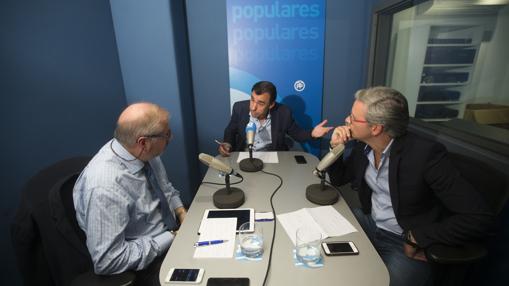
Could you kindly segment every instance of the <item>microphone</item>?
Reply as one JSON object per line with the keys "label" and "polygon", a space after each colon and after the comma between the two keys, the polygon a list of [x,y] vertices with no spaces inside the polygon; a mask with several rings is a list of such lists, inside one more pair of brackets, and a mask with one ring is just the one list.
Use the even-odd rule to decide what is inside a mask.
{"label": "microphone", "polygon": [[246,134],[246,142],[248,147],[249,157],[244,159],[239,162],[239,167],[242,171],[249,172],[255,172],[259,171],[263,169],[263,161],[257,158],[253,158],[253,151],[254,139],[256,131],[256,126],[254,122],[249,122],[247,125],[245,130]]}
{"label": "microphone", "polygon": [[252,147],[254,143],[254,139],[256,130],[256,126],[255,123],[251,122],[250,121],[247,125],[245,130],[246,134],[246,140],[247,144],[250,148]]}
{"label": "microphone", "polygon": [[340,144],[335,147],[327,154],[322,159],[317,166],[314,172],[316,176],[318,172],[323,172],[339,158],[344,151],[345,147],[343,144]]}
{"label": "microphone", "polygon": [[236,176],[242,179],[242,175],[239,174],[232,169],[232,168],[221,161],[215,158],[210,155],[204,153],[200,153],[199,156],[199,160],[206,165],[223,173]]}
{"label": "microphone", "polygon": [[219,160],[209,155],[204,153],[200,153],[198,159],[206,165],[223,173],[227,175],[224,176],[225,182],[225,188],[218,189],[213,195],[213,202],[216,207],[222,209],[229,209],[236,208],[242,205],[245,201],[245,197],[244,193],[241,189],[230,186],[230,175],[236,176],[242,179],[242,176],[234,171],[231,167]]}
{"label": "microphone", "polygon": [[340,144],[335,147],[327,154],[321,160],[313,172],[313,173],[320,178],[321,182],[320,184],[315,184],[309,185],[306,189],[306,198],[310,201],[316,204],[321,205],[331,205],[335,203],[339,200],[339,194],[333,187],[325,185],[325,170],[337,160],[344,151],[345,147],[343,144]]}

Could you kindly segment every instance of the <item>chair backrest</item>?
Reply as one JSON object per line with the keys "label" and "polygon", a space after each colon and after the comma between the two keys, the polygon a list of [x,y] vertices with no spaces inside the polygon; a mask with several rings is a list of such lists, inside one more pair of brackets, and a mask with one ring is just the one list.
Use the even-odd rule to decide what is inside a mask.
{"label": "chair backrest", "polygon": [[[90,257],[86,248],[78,238],[70,224],[57,188],[58,184],[72,175],[78,174],[89,163],[90,155],[62,160],[45,168],[29,180],[22,193],[21,202],[11,226],[11,233],[19,269],[23,277],[25,285],[38,285],[42,284],[63,285],[69,285],[75,276],[91,269],[92,265]],[[72,188],[73,183],[69,182],[66,186]]]}
{"label": "chair backrest", "polygon": [[64,209],[67,218],[70,225],[81,242],[85,245],[86,243],[86,235],[83,230],[79,226],[76,216],[76,211],[74,206],[73,197],[73,191],[74,185],[80,174],[81,173],[75,173],[63,181],[60,186],[60,196]]}
{"label": "chair backrest", "polygon": [[487,203],[495,214],[497,214],[503,209],[509,197],[509,183],[506,175],[500,171],[492,167],[485,163],[468,156],[456,153],[449,153],[449,157],[454,165],[460,173],[462,177],[481,193],[484,197]]}

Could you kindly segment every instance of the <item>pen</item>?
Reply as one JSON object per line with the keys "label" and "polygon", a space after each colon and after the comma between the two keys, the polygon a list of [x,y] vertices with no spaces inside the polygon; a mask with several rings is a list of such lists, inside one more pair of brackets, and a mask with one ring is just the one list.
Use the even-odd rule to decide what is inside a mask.
{"label": "pen", "polygon": [[274,221],[274,219],[272,218],[265,218],[263,219],[255,219],[256,222],[265,222]]}
{"label": "pen", "polygon": [[205,246],[219,244],[227,242],[229,240],[212,240],[208,241],[200,241],[195,243],[194,246],[195,247],[201,246]]}
{"label": "pen", "polygon": [[224,143],[219,141],[220,140],[215,139],[214,141],[218,144],[220,145]]}

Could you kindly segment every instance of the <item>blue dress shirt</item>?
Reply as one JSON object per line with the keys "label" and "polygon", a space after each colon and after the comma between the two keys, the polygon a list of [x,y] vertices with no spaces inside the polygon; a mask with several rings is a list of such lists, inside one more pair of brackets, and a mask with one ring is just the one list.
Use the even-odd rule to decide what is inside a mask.
{"label": "blue dress shirt", "polygon": [[366,182],[373,192],[371,197],[372,207],[371,216],[376,223],[377,227],[399,235],[403,232],[396,219],[390,195],[389,182],[389,166],[390,162],[389,157],[393,140],[391,140],[387,147],[383,151],[379,165],[377,170],[374,161],[374,152],[367,144],[365,150],[369,163],[365,173],[365,178]]}
{"label": "blue dress shirt", "polygon": [[[87,235],[87,247],[92,257],[95,273],[100,274],[111,274],[118,273],[128,270],[140,270],[145,268],[158,256],[164,254],[169,247],[174,237],[168,230],[164,224],[159,206],[160,201],[151,188],[143,171],[144,162],[134,158],[120,143],[113,139],[100,149],[81,174],[74,187],[73,197],[78,223]],[[168,180],[164,166],[160,158],[156,157],[149,162],[156,178],[168,201],[173,217],[175,208],[183,206],[179,193]]]}
{"label": "blue dress shirt", "polygon": [[256,151],[263,151],[269,149],[272,143],[271,132],[271,116],[268,112],[267,117],[263,123],[257,118],[250,115],[250,122],[253,122],[256,126],[256,131],[254,139],[253,149]]}

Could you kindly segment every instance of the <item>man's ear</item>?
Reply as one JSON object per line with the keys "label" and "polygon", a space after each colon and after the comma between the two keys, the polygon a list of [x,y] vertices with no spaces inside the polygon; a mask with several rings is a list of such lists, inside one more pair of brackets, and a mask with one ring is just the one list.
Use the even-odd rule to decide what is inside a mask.
{"label": "man's ear", "polygon": [[273,108],[274,107],[276,102],[274,100],[269,106],[269,110]]}
{"label": "man's ear", "polygon": [[145,137],[140,137],[136,140],[136,144],[142,147],[145,147],[146,146],[147,138]]}
{"label": "man's ear", "polygon": [[371,131],[373,135],[373,136],[377,136],[381,134],[383,131],[383,125],[375,124],[371,126]]}

